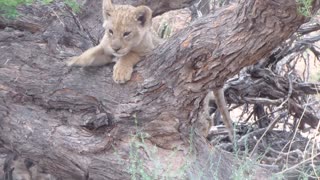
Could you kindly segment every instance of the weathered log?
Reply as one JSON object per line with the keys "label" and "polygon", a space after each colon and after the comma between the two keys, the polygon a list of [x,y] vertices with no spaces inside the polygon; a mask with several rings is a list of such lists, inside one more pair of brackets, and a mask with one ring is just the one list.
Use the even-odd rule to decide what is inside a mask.
{"label": "weathered log", "polygon": [[[204,179],[214,176],[220,179],[229,179],[238,163],[227,153],[212,149],[201,135],[203,106],[202,101],[208,90],[221,87],[226,80],[236,74],[245,66],[253,64],[267,55],[277,46],[291,35],[306,19],[297,12],[296,0],[244,0],[239,4],[230,6],[200,19],[171,38],[138,65],[131,81],[124,85],[113,83],[111,66],[81,70],[76,68],[68,69],[65,65],[66,57],[74,55],[77,47],[83,50],[94,44],[81,30],[95,29],[99,25],[95,24],[89,28],[82,28],[99,21],[96,17],[87,17],[83,14],[80,20],[84,22],[81,26],[75,17],[63,10],[48,11],[41,9],[36,10],[42,17],[37,24],[42,28],[35,32],[6,29],[0,31],[2,37],[6,37],[0,43],[0,128],[0,141],[6,148],[16,152],[22,156],[31,158],[50,173],[63,179],[130,179],[130,140],[133,134],[142,131],[149,135],[144,138],[146,144],[159,146],[157,154],[163,160],[176,148],[175,158],[162,162],[167,165],[171,164],[177,169],[194,157],[185,155],[192,146],[195,159],[189,166],[187,176],[194,177],[201,171]],[[252,169],[251,176],[263,177],[263,171]],[[139,158],[149,161],[142,148]],[[314,0],[314,10],[319,8],[319,0]],[[100,30],[93,30],[94,37],[98,38]],[[152,171],[153,165],[145,165],[146,169]],[[208,168],[214,162],[219,162]]]}

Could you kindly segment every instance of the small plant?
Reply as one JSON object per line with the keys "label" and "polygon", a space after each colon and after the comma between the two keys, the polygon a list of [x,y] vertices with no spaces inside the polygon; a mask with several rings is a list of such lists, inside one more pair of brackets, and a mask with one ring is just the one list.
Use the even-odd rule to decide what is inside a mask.
{"label": "small plant", "polygon": [[299,5],[298,9],[299,13],[307,17],[310,17],[311,16],[312,0],[296,0]]}
{"label": "small plant", "polygon": [[[168,156],[164,158],[159,156],[159,148],[155,145],[149,144],[146,140],[150,135],[142,131],[138,126],[138,121],[135,116],[135,126],[136,132],[131,136],[129,145],[130,147],[129,158],[130,162],[129,169],[131,176],[131,180],[152,180],[157,179],[162,180],[185,179],[186,171],[191,163],[187,162],[184,162],[181,167],[176,169],[172,167],[175,165],[169,162],[176,157],[178,150],[175,150],[167,155]],[[145,158],[141,157],[144,156]]]}
{"label": "small plant", "polygon": [[[55,1],[53,0],[0,0],[0,17],[3,17],[11,19],[15,18],[19,16],[19,14],[17,11],[17,7],[21,6],[22,5],[31,5],[31,4],[36,2],[40,2],[46,5],[51,3]],[[64,0],[63,2],[68,6],[75,12],[78,12],[80,9],[80,7],[75,0]]]}
{"label": "small plant", "polygon": [[16,8],[20,5],[26,5],[31,4],[33,0],[0,0],[0,16],[4,16],[10,18],[12,18],[17,17],[18,13],[17,14]]}
{"label": "small plant", "polygon": [[170,37],[172,34],[171,30],[172,31],[171,27],[167,22],[163,22],[162,24],[161,22],[160,28],[159,26],[158,33],[159,37],[164,38],[164,39]]}
{"label": "small plant", "polygon": [[80,7],[78,3],[74,0],[64,0],[64,3],[68,6],[75,12],[79,12],[80,11]]}

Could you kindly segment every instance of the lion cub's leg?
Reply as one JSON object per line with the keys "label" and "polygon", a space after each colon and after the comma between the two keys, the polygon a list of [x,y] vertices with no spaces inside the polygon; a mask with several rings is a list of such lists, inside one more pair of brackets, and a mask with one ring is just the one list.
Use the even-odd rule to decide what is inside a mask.
{"label": "lion cub's leg", "polygon": [[120,58],[119,59],[114,66],[113,71],[113,80],[117,83],[124,83],[129,80],[131,79],[131,77],[133,70],[133,66],[139,62],[140,60],[140,56],[135,53],[131,52],[128,53],[128,54]]}
{"label": "lion cub's leg", "polygon": [[67,63],[68,66],[97,66],[106,64],[112,62],[112,55],[110,54],[106,54],[102,46],[103,45],[98,45],[87,50],[79,56],[72,57]]}
{"label": "lion cub's leg", "polygon": [[230,140],[233,141],[234,139],[234,133],[233,129],[232,120],[230,116],[230,114],[228,110],[224,94],[224,92],[223,88],[219,88],[219,89],[213,91],[214,96],[215,100],[215,102],[222,116],[222,121],[223,119],[224,124],[228,130]]}

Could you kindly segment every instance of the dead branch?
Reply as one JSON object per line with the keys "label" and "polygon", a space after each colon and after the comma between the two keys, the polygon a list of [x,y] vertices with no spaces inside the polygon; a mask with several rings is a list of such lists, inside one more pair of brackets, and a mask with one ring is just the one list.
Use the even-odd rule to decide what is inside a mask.
{"label": "dead branch", "polygon": [[[62,10],[57,10],[56,14],[60,15],[60,20],[45,9],[30,10],[26,18],[35,14],[42,14],[37,23],[41,28],[33,33],[7,28],[0,32],[9,37],[0,43],[0,64],[2,64],[0,74],[0,139],[5,148],[16,152],[23,157],[29,157],[51,174],[64,179],[129,179],[131,174],[129,169],[130,137],[141,130],[149,135],[145,140],[147,144],[159,147],[158,154],[161,160],[176,148],[175,158],[165,164],[176,163],[177,168],[189,160],[186,154],[190,147],[194,147],[193,154],[196,159],[187,170],[189,177],[195,177],[202,170],[202,178],[208,178],[214,176],[220,179],[229,179],[235,165],[240,165],[230,154],[211,148],[201,132],[201,115],[203,111],[202,101],[208,90],[223,86],[227,79],[238,73],[243,67],[254,64],[268,55],[277,46],[291,36],[306,19],[298,13],[295,0],[244,0],[239,4],[234,4],[198,20],[171,38],[138,65],[131,81],[125,85],[115,84],[112,79],[110,66],[88,70],[70,69],[64,66],[66,58],[76,54],[92,45],[90,38],[85,38],[73,18]],[[100,20],[88,12],[89,16],[80,18],[84,27],[89,29],[93,37],[98,37],[101,29],[97,28]],[[259,177],[267,176],[265,170],[253,168],[248,174]],[[149,162],[141,149],[138,158]],[[207,169],[209,163],[220,161],[218,165]],[[314,10],[318,9],[319,1],[315,0]],[[282,94],[283,86],[276,86]],[[12,36],[19,31],[20,36]],[[189,142],[192,133],[192,144]],[[295,88],[293,83],[293,97]],[[145,168],[153,168],[151,165]]]}

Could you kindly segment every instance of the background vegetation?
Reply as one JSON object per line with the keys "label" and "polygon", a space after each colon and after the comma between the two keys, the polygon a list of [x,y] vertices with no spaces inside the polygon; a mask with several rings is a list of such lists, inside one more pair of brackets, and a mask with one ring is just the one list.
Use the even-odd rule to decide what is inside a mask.
{"label": "background vegetation", "polygon": [[[41,3],[45,5],[48,4],[52,3],[54,0],[0,0],[0,15],[1,17],[10,18],[15,18],[20,14],[17,12],[17,8],[22,5],[30,5],[34,3]],[[62,0],[64,1],[60,1],[74,10],[72,11],[78,12],[80,9],[80,7],[78,3],[74,0]]]}

